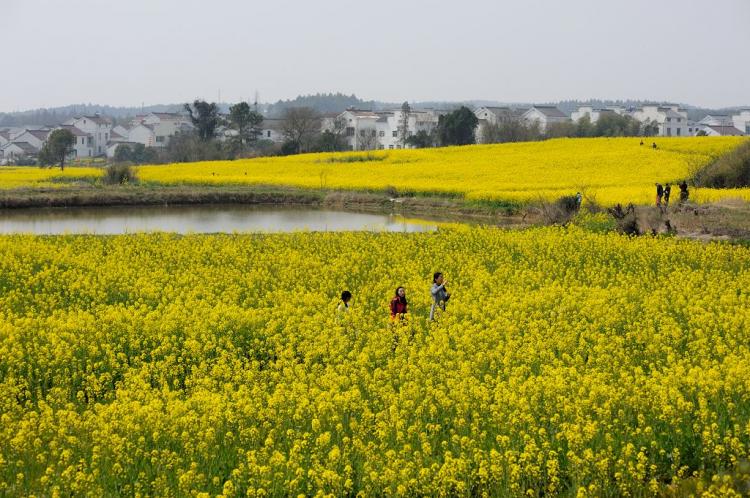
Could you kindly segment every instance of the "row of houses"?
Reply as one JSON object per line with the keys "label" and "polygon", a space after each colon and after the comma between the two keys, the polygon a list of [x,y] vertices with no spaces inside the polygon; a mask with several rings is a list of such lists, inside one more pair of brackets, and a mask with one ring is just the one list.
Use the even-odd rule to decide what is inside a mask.
{"label": "row of houses", "polygon": [[56,127],[11,129],[0,130],[0,161],[7,163],[21,157],[37,156],[51,132],[57,129],[66,129],[74,136],[73,158],[113,157],[118,146],[122,144],[141,144],[147,147],[165,147],[176,133],[192,129],[192,125],[186,116],[176,113],[153,113],[137,116],[126,125],[114,125],[110,119],[99,115],[85,116],[73,118]]}
{"label": "row of houses", "polygon": [[[76,117],[55,128],[0,129],[0,161],[6,163],[18,158],[38,154],[51,132],[59,128],[70,130],[75,139],[73,156],[79,158],[107,156],[114,157],[117,147],[123,144],[141,144],[147,147],[165,147],[173,136],[192,129],[192,124],[186,114],[153,112],[137,116],[126,125],[113,125],[112,121],[99,115]],[[473,110],[479,122],[477,130],[477,141],[481,142],[484,128],[489,125],[497,125],[512,121],[537,124],[541,132],[545,132],[552,124],[568,122],[578,122],[587,116],[593,124],[608,113],[630,116],[642,123],[655,125],[658,135],[679,137],[703,134],[711,136],[736,135],[750,135],[750,109],[744,109],[732,115],[709,115],[697,122],[689,121],[687,111],[676,105],[658,105],[654,104],[631,109],[616,106],[601,108],[581,106],[569,116],[553,105],[534,105],[526,108],[482,106]],[[403,138],[421,133],[432,133],[438,125],[440,116],[449,111],[432,109],[416,109],[407,111],[400,109],[380,111],[356,109],[348,109],[342,113],[324,115],[321,124],[321,131],[330,130],[342,134],[350,150],[396,149],[408,147]],[[265,118],[260,133],[260,139],[277,143],[283,143],[283,119]],[[231,135],[230,131],[222,131],[220,137],[225,138]]]}
{"label": "row of houses", "polygon": [[735,136],[750,135],[750,109],[743,109],[732,115],[708,115],[696,122],[689,120],[687,111],[677,105],[669,105],[645,105],[635,109],[627,110],[623,107],[595,108],[591,106],[581,106],[571,116],[572,121],[577,122],[585,116],[588,116],[592,123],[596,123],[601,116],[610,113],[629,115],[640,122],[657,124],[659,136],[694,136],[704,134],[710,136]]}
{"label": "row of houses", "polygon": [[[535,123],[543,134],[551,125],[558,123],[579,122],[586,115],[593,124],[608,113],[630,116],[641,123],[653,125],[658,136],[693,136],[701,134],[712,136],[735,135],[750,135],[750,110],[742,110],[733,115],[709,115],[698,122],[689,121],[687,111],[676,105],[659,105],[655,104],[629,109],[617,106],[598,108],[591,106],[581,106],[569,116],[554,105],[536,105],[526,108],[487,106],[477,107],[474,112],[479,122],[476,133],[477,141],[481,143],[485,127],[514,121],[529,124]],[[344,121],[347,144],[350,150],[405,148],[403,141],[404,114],[402,110],[379,111],[350,109],[334,118]],[[408,118],[407,137],[422,131],[429,133],[437,127],[440,115],[445,114],[444,110],[423,109],[410,111]],[[331,129],[333,124],[324,122],[324,129]]]}

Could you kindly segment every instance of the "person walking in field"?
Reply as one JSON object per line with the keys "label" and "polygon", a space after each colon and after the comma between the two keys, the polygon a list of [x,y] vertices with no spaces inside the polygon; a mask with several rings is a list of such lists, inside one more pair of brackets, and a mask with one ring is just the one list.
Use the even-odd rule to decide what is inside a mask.
{"label": "person walking in field", "polygon": [[664,195],[664,204],[667,208],[668,207],[671,194],[671,184],[668,183],[664,188],[663,197]]}
{"label": "person walking in field", "polygon": [[406,298],[406,292],[404,287],[401,286],[396,289],[395,295],[390,303],[390,312],[392,321],[404,320],[408,310],[408,302]]}
{"label": "person walking in field", "polygon": [[657,145],[654,141],[652,144],[652,148],[655,149],[657,149]]}
{"label": "person walking in field", "polygon": [[662,199],[664,192],[663,186],[659,183],[655,183],[656,189],[656,207],[661,207]]}
{"label": "person walking in field", "polygon": [[337,313],[348,313],[350,305],[349,304],[351,300],[352,296],[351,292],[347,290],[344,290],[341,295],[341,299],[339,304],[337,308]]}
{"label": "person walking in field", "polygon": [[679,185],[680,191],[680,203],[683,203],[687,201],[689,197],[688,185],[684,179]]}
{"label": "person walking in field", "polygon": [[446,283],[444,276],[441,272],[435,272],[433,278],[433,283],[431,289],[431,294],[433,301],[430,313],[430,321],[434,321],[435,311],[437,307],[445,311],[446,307],[446,304],[450,297],[450,294],[445,287]]}

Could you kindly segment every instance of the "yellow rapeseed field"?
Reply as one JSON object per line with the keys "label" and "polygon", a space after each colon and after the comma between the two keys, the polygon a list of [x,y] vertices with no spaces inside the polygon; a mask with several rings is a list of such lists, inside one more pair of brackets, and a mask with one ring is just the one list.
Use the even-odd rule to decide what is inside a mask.
{"label": "yellow rapeseed field", "polygon": [[22,167],[16,167],[4,166],[0,168],[0,189],[32,188],[43,187],[61,187],[72,181],[84,178],[87,179],[95,179],[101,177],[103,171],[99,168],[84,167],[68,168],[62,171],[58,168]]}
{"label": "yellow rapeseed field", "polygon": [[[142,180],[161,183],[290,185],[298,187],[367,190],[381,190],[391,187],[403,192],[450,194],[476,199],[523,203],[541,198],[550,200],[581,191],[605,204],[626,203],[648,204],[654,201],[654,183],[678,182],[689,177],[713,158],[739,145],[746,138],[728,137],[659,138],[653,139],[659,147],[653,150],[648,142],[641,147],[639,138],[560,139],[537,142],[411,150],[393,150],[355,153],[315,154],[257,159],[141,167],[138,172]],[[750,200],[750,189],[726,190],[701,189],[693,191],[692,200],[703,202],[735,197]]]}
{"label": "yellow rapeseed field", "polygon": [[[750,249],[734,245],[592,233],[576,227],[551,227],[517,231],[454,227],[433,233],[308,233],[252,235],[1,236],[0,263],[0,495],[11,496],[649,496],[670,492],[741,493],[735,477],[746,470],[750,438]],[[453,296],[435,323],[427,322],[431,273],[444,270]],[[387,304],[398,285],[406,286],[410,318],[402,325],[391,325]],[[350,313],[336,314],[337,296],[345,288],[354,294]]]}

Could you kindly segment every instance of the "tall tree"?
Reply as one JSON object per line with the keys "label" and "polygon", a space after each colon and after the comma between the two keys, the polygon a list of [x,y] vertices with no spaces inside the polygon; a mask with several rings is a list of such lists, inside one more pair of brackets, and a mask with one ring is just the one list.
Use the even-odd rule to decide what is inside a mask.
{"label": "tall tree", "polygon": [[201,100],[195,100],[192,105],[188,104],[183,105],[186,111],[187,111],[193,124],[196,128],[197,133],[201,140],[206,141],[213,139],[215,137],[216,131],[221,119],[219,113],[218,105],[215,103],[211,103]]}
{"label": "tall tree", "polygon": [[409,122],[411,114],[411,109],[408,102],[405,101],[401,107],[401,113],[398,127],[398,131],[399,141],[404,149],[408,145],[409,131]]}
{"label": "tall tree", "polygon": [[48,165],[59,164],[61,171],[64,170],[65,161],[71,154],[76,141],[74,136],[68,129],[57,129],[50,133],[45,144],[40,152],[39,159],[43,165]]}
{"label": "tall tree", "polygon": [[348,146],[347,141],[345,136],[347,123],[344,117],[340,116],[334,118],[330,125],[319,137],[316,149],[325,152],[330,152],[347,150]]}
{"label": "tall tree", "polygon": [[460,108],[439,118],[438,130],[440,141],[442,145],[466,145],[475,143],[475,130],[478,125],[478,119],[474,113],[468,107],[462,106]]}
{"label": "tall tree", "polygon": [[285,110],[282,117],[283,121],[281,129],[286,141],[286,150],[294,153],[298,153],[308,151],[321,129],[321,119],[318,113],[310,107],[293,107]]}
{"label": "tall tree", "polygon": [[241,102],[230,107],[228,119],[231,128],[237,131],[237,140],[240,151],[243,153],[247,145],[256,142],[262,131],[261,127],[263,120],[263,116],[259,113],[251,109],[250,105],[246,102]]}

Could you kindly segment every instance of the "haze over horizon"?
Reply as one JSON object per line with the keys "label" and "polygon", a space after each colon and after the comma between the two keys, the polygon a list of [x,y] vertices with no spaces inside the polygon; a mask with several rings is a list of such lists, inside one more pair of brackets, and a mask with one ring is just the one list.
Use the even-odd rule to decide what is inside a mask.
{"label": "haze over horizon", "polygon": [[184,102],[199,98],[229,102],[252,99],[256,89],[264,103],[301,95],[337,91],[384,102],[487,100],[509,102],[543,102],[576,99],[634,99],[677,102],[712,108],[750,105],[750,64],[745,63],[750,42],[750,2],[743,0],[718,0],[710,4],[696,0],[651,2],[644,0],[602,2],[578,0],[563,3],[550,0],[512,1],[469,0],[463,3],[414,1],[408,4],[387,0],[365,7],[338,0],[311,3],[282,0],[270,3],[218,0],[208,5],[198,0],[135,0],[102,8],[95,0],[71,0],[63,4],[50,0],[6,0],[0,8],[0,45],[17,48],[7,52],[0,82],[0,113],[88,102],[119,107]]}

